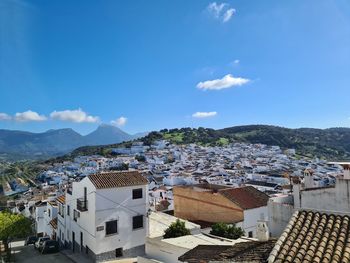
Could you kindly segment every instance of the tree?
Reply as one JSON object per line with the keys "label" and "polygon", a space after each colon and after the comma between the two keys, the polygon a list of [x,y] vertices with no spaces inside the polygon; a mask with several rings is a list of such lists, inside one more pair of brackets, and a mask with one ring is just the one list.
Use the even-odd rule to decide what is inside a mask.
{"label": "tree", "polygon": [[10,257],[9,242],[14,238],[23,238],[30,234],[32,231],[31,225],[31,221],[27,218],[20,214],[14,214],[8,211],[4,211],[0,212],[0,240],[3,242],[8,259]]}
{"label": "tree", "polygon": [[127,163],[122,163],[118,166],[110,167],[109,170],[112,171],[121,171],[128,170],[129,168],[129,164]]}
{"label": "tree", "polygon": [[163,238],[174,238],[183,236],[191,234],[189,229],[186,228],[185,223],[184,221],[181,221],[178,219],[174,222],[165,230]]}
{"label": "tree", "polygon": [[136,154],[135,159],[140,162],[145,162],[146,160],[145,156],[143,155],[137,155]]}
{"label": "tree", "polygon": [[231,239],[237,239],[244,235],[244,232],[242,228],[238,227],[234,224],[217,223],[213,225],[210,234],[226,238]]}

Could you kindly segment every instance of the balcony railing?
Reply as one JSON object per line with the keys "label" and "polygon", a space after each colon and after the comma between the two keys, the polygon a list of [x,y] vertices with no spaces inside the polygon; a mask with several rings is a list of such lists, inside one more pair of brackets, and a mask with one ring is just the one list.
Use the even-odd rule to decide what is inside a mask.
{"label": "balcony railing", "polygon": [[77,199],[77,210],[81,212],[88,211],[88,201],[83,198],[79,198],[81,199]]}

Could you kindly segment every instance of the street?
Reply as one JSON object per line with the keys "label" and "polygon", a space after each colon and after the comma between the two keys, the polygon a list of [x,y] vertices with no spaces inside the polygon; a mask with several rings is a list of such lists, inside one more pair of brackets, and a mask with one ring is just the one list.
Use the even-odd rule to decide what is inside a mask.
{"label": "street", "polygon": [[16,241],[18,242],[13,242],[11,243],[14,262],[27,263],[48,263],[46,262],[55,263],[72,262],[71,260],[61,253],[45,254],[44,255],[40,253],[36,250],[34,249],[33,245],[28,246],[24,246],[24,241]]}

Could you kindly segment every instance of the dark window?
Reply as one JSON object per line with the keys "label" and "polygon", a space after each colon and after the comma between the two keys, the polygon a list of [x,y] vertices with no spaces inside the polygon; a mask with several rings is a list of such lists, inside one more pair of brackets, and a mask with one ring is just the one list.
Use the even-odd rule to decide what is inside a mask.
{"label": "dark window", "polygon": [[142,188],[138,188],[140,189],[133,189],[133,199],[141,199],[142,197]]}
{"label": "dark window", "polygon": [[106,235],[109,235],[114,234],[118,232],[118,220],[114,220],[112,221],[106,222]]}
{"label": "dark window", "polygon": [[136,229],[143,228],[143,216],[141,215],[139,216],[137,216],[133,217],[133,229]]}
{"label": "dark window", "polygon": [[71,206],[67,205],[67,216],[70,216],[70,207]]}
{"label": "dark window", "polygon": [[116,254],[115,256],[118,257],[122,257],[123,255],[123,249],[122,248],[118,248],[115,250]]}
{"label": "dark window", "polygon": [[248,237],[251,238],[253,237],[253,232],[251,231],[248,232]]}
{"label": "dark window", "polygon": [[77,221],[77,220],[80,216],[80,212],[74,209],[73,213],[73,217],[74,221],[78,222]]}
{"label": "dark window", "polygon": [[83,234],[84,233],[80,232],[80,247],[81,253],[83,250]]}

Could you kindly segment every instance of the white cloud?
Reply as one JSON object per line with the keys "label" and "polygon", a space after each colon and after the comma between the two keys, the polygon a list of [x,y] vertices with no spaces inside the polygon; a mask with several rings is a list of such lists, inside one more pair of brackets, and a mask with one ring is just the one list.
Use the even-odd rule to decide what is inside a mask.
{"label": "white cloud", "polygon": [[11,120],[13,118],[11,116],[5,113],[0,113],[0,121],[2,121]]}
{"label": "white cloud", "polygon": [[33,121],[43,121],[47,120],[47,117],[43,115],[40,115],[36,112],[29,110],[28,111],[20,113],[16,113],[15,116],[15,120],[20,122]]}
{"label": "white cloud", "polygon": [[193,114],[192,113],[192,117],[197,118],[205,118],[212,117],[217,115],[217,112],[213,111],[214,112],[197,112]]}
{"label": "white cloud", "polygon": [[223,19],[222,17],[224,23],[229,21],[235,13],[236,11],[235,9],[231,8],[227,10],[226,11],[223,15]]}
{"label": "white cloud", "polygon": [[238,65],[240,62],[241,61],[237,59],[233,61],[233,64]]}
{"label": "white cloud", "polygon": [[117,119],[110,122],[112,125],[120,126],[124,126],[126,124],[127,120],[127,118],[122,116],[118,118]]}
{"label": "white cloud", "polygon": [[228,22],[236,12],[237,11],[233,8],[229,8],[229,5],[226,3],[219,3],[213,2],[208,5],[207,9],[212,16],[217,19],[222,21],[224,23]]}
{"label": "white cloud", "polygon": [[55,120],[65,121],[79,123],[95,123],[99,121],[99,117],[89,115],[81,109],[80,108],[76,110],[69,110],[59,111],[55,111],[50,114],[50,117]]}
{"label": "white cloud", "polygon": [[225,3],[218,4],[215,2],[213,2],[209,4],[207,8],[208,8],[209,12],[210,12],[215,16],[213,17],[219,18],[223,10],[227,4]]}
{"label": "white cloud", "polygon": [[249,82],[251,80],[239,77],[234,77],[230,74],[226,74],[223,78],[219,79],[209,80],[202,82],[197,83],[197,88],[204,90],[219,90],[229,88],[236,86],[241,86]]}

